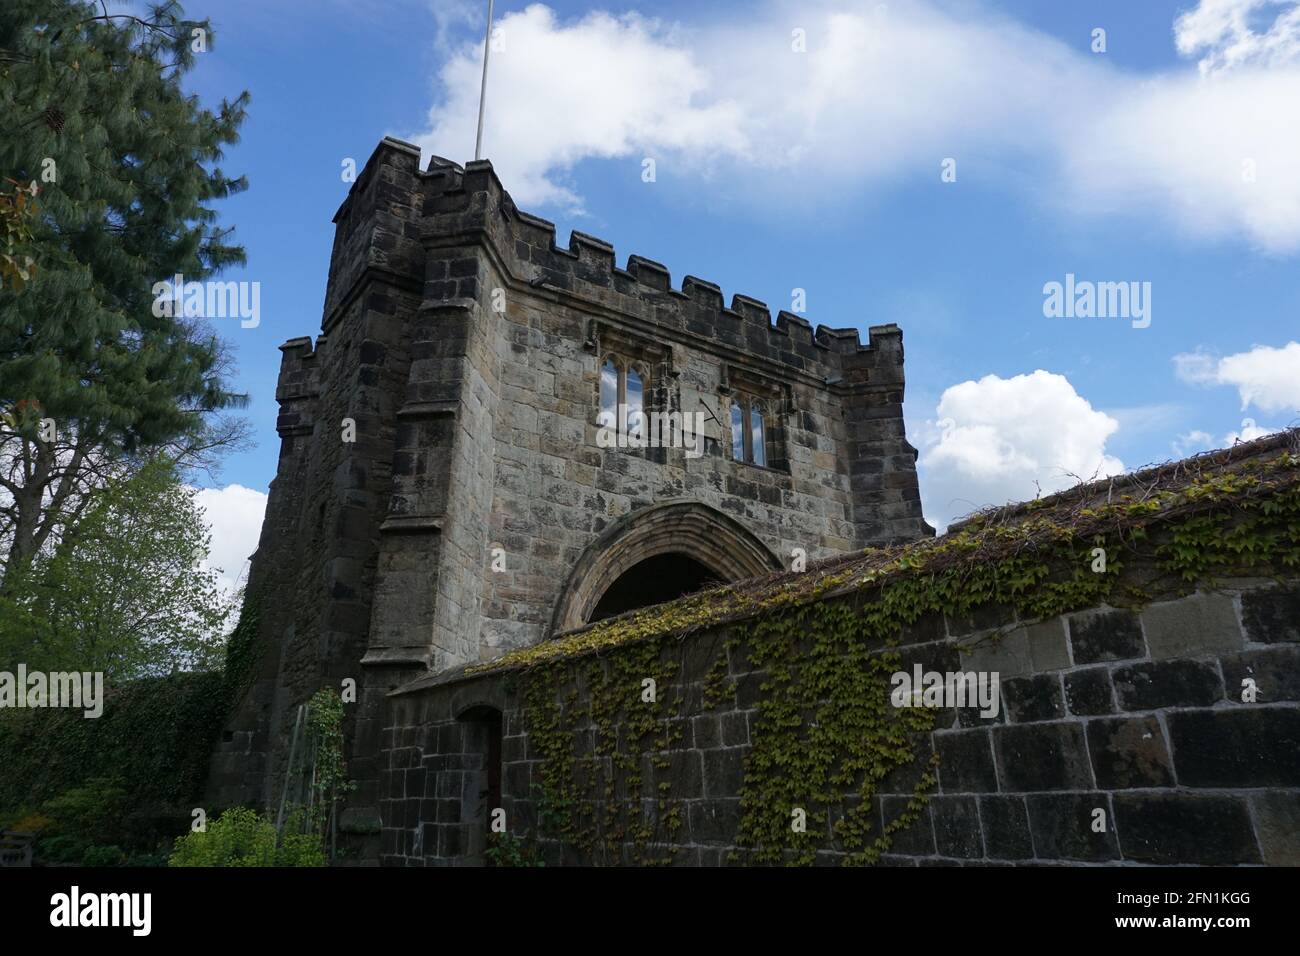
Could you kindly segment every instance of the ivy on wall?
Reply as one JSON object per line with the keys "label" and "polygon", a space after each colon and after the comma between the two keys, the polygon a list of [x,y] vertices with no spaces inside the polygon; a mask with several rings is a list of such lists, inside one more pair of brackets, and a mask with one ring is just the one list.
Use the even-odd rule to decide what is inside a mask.
{"label": "ivy on wall", "polygon": [[[669,768],[686,703],[674,685],[684,635],[708,628],[732,635],[703,674],[701,707],[734,706],[734,667],[761,675],[757,723],[742,772],[737,862],[811,864],[820,849],[840,851],[844,864],[871,864],[889,849],[892,835],[919,817],[935,783],[936,756],[917,752],[916,742],[933,724],[933,711],[889,706],[889,676],[901,667],[899,644],[904,632],[929,614],[961,621],[987,605],[1012,609],[1022,623],[1101,605],[1136,606],[1213,585],[1216,576],[1293,576],[1300,567],[1300,458],[1286,451],[1265,460],[1184,462],[1138,491],[1099,501],[1097,494],[983,515],[939,540],[872,552],[810,570],[720,589],[607,621],[549,643],[519,651],[471,672],[516,671],[530,745],[541,757],[536,835],[572,847],[585,862],[667,862],[684,820],[671,777],[654,773]],[[908,766],[919,772],[911,801],[880,833],[873,832],[872,798],[882,779]],[[642,696],[647,677],[671,692],[649,703]],[[659,782],[648,789],[646,771]]]}

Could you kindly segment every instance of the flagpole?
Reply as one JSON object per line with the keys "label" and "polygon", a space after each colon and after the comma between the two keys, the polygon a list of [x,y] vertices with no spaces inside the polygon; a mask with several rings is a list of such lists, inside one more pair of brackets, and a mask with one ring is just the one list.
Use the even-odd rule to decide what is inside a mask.
{"label": "flagpole", "polygon": [[493,0],[488,0],[488,9],[487,24],[484,47],[484,57],[476,142],[475,153],[474,157],[476,161],[480,159],[483,134],[485,103],[492,25],[493,11]]}

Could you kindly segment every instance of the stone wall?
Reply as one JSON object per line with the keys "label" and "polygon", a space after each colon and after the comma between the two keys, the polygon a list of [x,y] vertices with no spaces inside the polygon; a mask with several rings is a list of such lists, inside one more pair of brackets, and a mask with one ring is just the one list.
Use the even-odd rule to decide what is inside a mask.
{"label": "stone wall", "polygon": [[[937,786],[918,821],[897,833],[881,863],[899,865],[1110,864],[1300,864],[1300,581],[1234,580],[1137,610],[1097,607],[1042,621],[1018,622],[1013,611],[988,607],[965,622],[929,615],[901,635],[902,670],[991,671],[1001,675],[1002,705],[995,718],[982,718],[975,708],[939,710],[934,730],[916,737],[916,761],[889,774],[870,799],[877,833],[911,801],[927,755],[938,754]],[[499,798],[510,833],[527,841],[537,829],[543,755],[529,733],[514,673],[425,679],[393,695],[384,740],[389,763],[382,775],[382,861],[392,866],[483,863],[488,803]],[[621,856],[595,862],[630,862],[647,853],[683,866],[745,862],[746,851],[736,845],[742,779],[754,739],[765,731],[758,709],[764,675],[752,666],[743,623],[688,636],[666,649],[679,674],[662,692],[681,704],[674,744],[645,754],[649,793],[681,803],[682,827],[656,830],[648,848],[624,844]],[[502,714],[500,797],[489,795],[487,726],[481,718],[490,708]],[[594,862],[563,843],[543,838],[536,846],[547,864]],[[711,704],[707,684],[720,658],[735,692]],[[593,722],[575,723],[573,753],[591,755]],[[835,865],[845,858],[829,835],[817,861]],[[585,701],[591,688],[580,681],[555,690]],[[1253,702],[1242,701],[1244,679],[1253,680],[1259,694]]]}

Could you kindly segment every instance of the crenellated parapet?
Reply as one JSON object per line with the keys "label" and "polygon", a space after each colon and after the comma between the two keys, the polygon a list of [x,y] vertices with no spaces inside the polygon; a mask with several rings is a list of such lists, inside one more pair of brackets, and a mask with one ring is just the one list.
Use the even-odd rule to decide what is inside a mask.
{"label": "crenellated parapet", "polygon": [[[418,170],[418,147],[386,137],[366,165],[335,218],[339,226],[333,271],[341,274],[331,287],[340,290],[367,268],[397,271],[414,281],[427,277],[427,256],[481,242],[493,250],[503,278],[563,298],[592,301],[615,309],[651,333],[714,341],[783,367],[795,376],[834,381],[846,388],[902,378],[901,334],[896,326],[874,326],[864,344],[856,328],[815,327],[801,315],[782,310],[773,315],[767,303],[737,292],[728,302],[718,284],[687,274],[675,288],[668,268],[653,259],[631,253],[620,268],[613,244],[583,232],[571,231],[567,247],[557,244],[555,224],[518,208],[487,160],[460,165],[434,156],[423,171]],[[426,282],[426,300],[464,300],[464,289],[440,275],[431,291]],[[353,223],[365,223],[361,237],[355,235]],[[339,302],[327,303],[327,321]]]}

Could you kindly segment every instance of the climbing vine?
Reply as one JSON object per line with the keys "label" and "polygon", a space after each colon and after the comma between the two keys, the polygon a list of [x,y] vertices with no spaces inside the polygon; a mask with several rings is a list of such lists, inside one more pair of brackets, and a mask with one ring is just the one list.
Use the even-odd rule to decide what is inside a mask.
{"label": "climbing vine", "polygon": [[[684,692],[673,679],[681,673],[682,636],[708,628],[730,631],[720,653],[703,672],[695,714],[735,701],[738,672],[761,679],[741,786],[737,862],[811,864],[821,850],[837,851],[845,864],[871,864],[889,849],[892,836],[920,816],[936,781],[937,756],[918,752],[916,744],[933,725],[933,710],[889,706],[889,678],[901,665],[901,635],[928,615],[962,621],[988,605],[1013,610],[1021,623],[1104,604],[1135,606],[1212,585],[1217,576],[1292,575],[1300,566],[1300,459],[1286,451],[1273,458],[1173,476],[1159,470],[1147,487],[1100,502],[1098,494],[981,515],[939,540],[869,552],[796,574],[779,575],[635,612],[475,669],[517,672],[529,740],[541,759],[536,785],[538,835],[572,848],[589,862],[667,862],[684,820],[672,770],[673,750],[684,730]],[[902,812],[876,833],[872,798],[887,776],[911,766],[918,780]]]}

